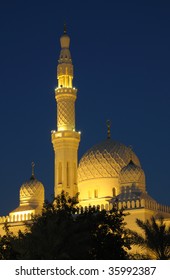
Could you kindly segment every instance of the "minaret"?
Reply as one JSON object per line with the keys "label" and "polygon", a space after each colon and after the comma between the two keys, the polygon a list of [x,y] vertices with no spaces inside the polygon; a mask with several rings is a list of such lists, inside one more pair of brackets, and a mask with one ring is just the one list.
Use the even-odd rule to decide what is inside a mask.
{"label": "minaret", "polygon": [[70,38],[67,34],[65,25],[64,29],[64,33],[60,39],[61,49],[57,68],[57,72],[58,86],[55,90],[55,97],[57,104],[57,131],[52,131],[52,142],[54,150],[55,156],[55,167],[54,174],[55,172],[54,193],[55,198],[63,190],[71,196],[73,196],[78,192],[77,183],[77,172],[78,152],[78,148],[80,140],[80,132],[77,132],[75,126],[75,103],[77,96],[77,89],[72,85],[73,77],[73,66],[70,52],[69,48],[70,42]]}

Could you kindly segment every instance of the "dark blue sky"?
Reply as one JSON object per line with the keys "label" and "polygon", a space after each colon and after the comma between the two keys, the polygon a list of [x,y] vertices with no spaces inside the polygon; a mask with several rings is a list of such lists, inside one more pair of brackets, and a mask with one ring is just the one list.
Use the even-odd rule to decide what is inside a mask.
{"label": "dark blue sky", "polygon": [[169,128],[170,116],[170,1],[130,1],[126,0],[108,1],[90,0],[82,1],[49,1],[19,1],[1,1],[0,10],[0,161],[0,172],[1,176],[0,185],[0,215],[6,214],[19,205],[19,187],[31,176],[31,162],[35,161],[36,167],[35,171],[37,179],[43,182],[46,189],[46,195],[49,200],[53,192],[53,151],[50,131],[56,128],[56,104],[54,96],[54,89],[57,85],[56,74],[56,68],[60,50],[59,39],[63,32],[63,25],[66,20],[71,41],[71,50],[75,72],[74,84],[78,89],[78,98],[76,104],[76,117],[77,129],[82,131],[82,138],[79,153],[79,158],[90,147],[106,138],[106,120],[110,119],[112,123],[111,132],[113,139],[132,146],[139,158],[146,175],[147,189],[150,195],[163,204],[170,204],[170,182],[169,178],[170,158],[170,133]]}

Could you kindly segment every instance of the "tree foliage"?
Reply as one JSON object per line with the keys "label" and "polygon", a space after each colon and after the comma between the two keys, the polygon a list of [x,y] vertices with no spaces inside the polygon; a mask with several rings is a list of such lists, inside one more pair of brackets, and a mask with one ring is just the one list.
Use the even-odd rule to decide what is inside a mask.
{"label": "tree foliage", "polygon": [[3,259],[128,259],[127,249],[130,249],[130,243],[125,229],[124,216],[126,215],[115,207],[110,211],[106,212],[105,210],[99,211],[99,209],[90,208],[83,212],[78,213],[78,209],[77,205],[78,197],[69,198],[63,191],[52,203],[46,203],[43,210],[42,215],[34,218],[32,224],[28,225],[28,230],[24,233],[19,232],[18,236],[15,236],[11,233],[6,231],[6,235],[0,239],[0,258]]}
{"label": "tree foliage", "polygon": [[136,245],[143,249],[147,251],[147,255],[139,255],[138,258],[142,258],[153,259],[153,258],[161,260],[166,260],[170,259],[170,226],[168,227],[164,221],[163,217],[160,217],[157,221],[153,216],[150,220],[146,220],[145,222],[138,219],[136,221],[137,225],[142,229],[143,233],[143,235],[133,231],[129,231],[130,234],[132,238],[131,240],[133,245]]}
{"label": "tree foliage", "polygon": [[4,229],[6,233],[4,236],[0,237],[0,259],[2,260],[11,259],[15,259],[17,258],[16,255],[17,254],[15,250],[13,250],[13,246],[15,242],[16,238],[13,234],[14,233],[10,232],[9,228],[7,224],[5,222]]}

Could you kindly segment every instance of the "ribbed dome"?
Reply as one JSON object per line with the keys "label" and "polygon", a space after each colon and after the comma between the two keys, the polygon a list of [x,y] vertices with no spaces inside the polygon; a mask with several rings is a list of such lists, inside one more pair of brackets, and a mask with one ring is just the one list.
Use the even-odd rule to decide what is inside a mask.
{"label": "ribbed dome", "polygon": [[118,142],[109,139],[106,140],[94,146],[84,154],[80,161],[78,169],[78,181],[79,183],[85,180],[93,179],[98,178],[107,178],[118,177],[120,172],[122,168],[128,164],[131,158],[132,158],[134,163],[138,166],[140,167],[140,163],[139,160],[135,154],[130,147],[126,147],[126,146]]}
{"label": "ribbed dome", "polygon": [[119,178],[121,187],[122,186],[129,186],[129,187],[133,185],[133,184],[139,187],[139,188],[144,190],[145,188],[145,176],[144,172],[141,167],[136,165],[131,159],[129,163],[127,166],[123,167],[120,173],[120,177]]}
{"label": "ribbed dome", "polygon": [[44,200],[44,187],[42,183],[36,179],[35,178],[34,176],[31,176],[30,180],[22,184],[21,188],[20,189],[20,205],[25,204],[33,204],[37,205],[39,204],[43,204]]}

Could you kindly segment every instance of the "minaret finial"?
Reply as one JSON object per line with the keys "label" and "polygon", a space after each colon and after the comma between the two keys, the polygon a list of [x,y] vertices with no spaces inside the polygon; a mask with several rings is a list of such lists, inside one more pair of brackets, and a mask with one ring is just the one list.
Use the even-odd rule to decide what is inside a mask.
{"label": "minaret finial", "polygon": [[133,153],[133,146],[131,145],[129,145],[130,151],[130,161],[133,161],[132,157]]}
{"label": "minaret finial", "polygon": [[106,125],[107,123],[107,139],[110,139],[111,137],[111,132],[110,127],[111,129],[111,124],[110,120],[107,120]]}
{"label": "minaret finial", "polygon": [[65,22],[64,25],[64,34],[67,34],[67,27]]}
{"label": "minaret finial", "polygon": [[32,173],[31,178],[34,179],[35,177],[34,171],[35,163],[33,162],[31,163],[32,169]]}

